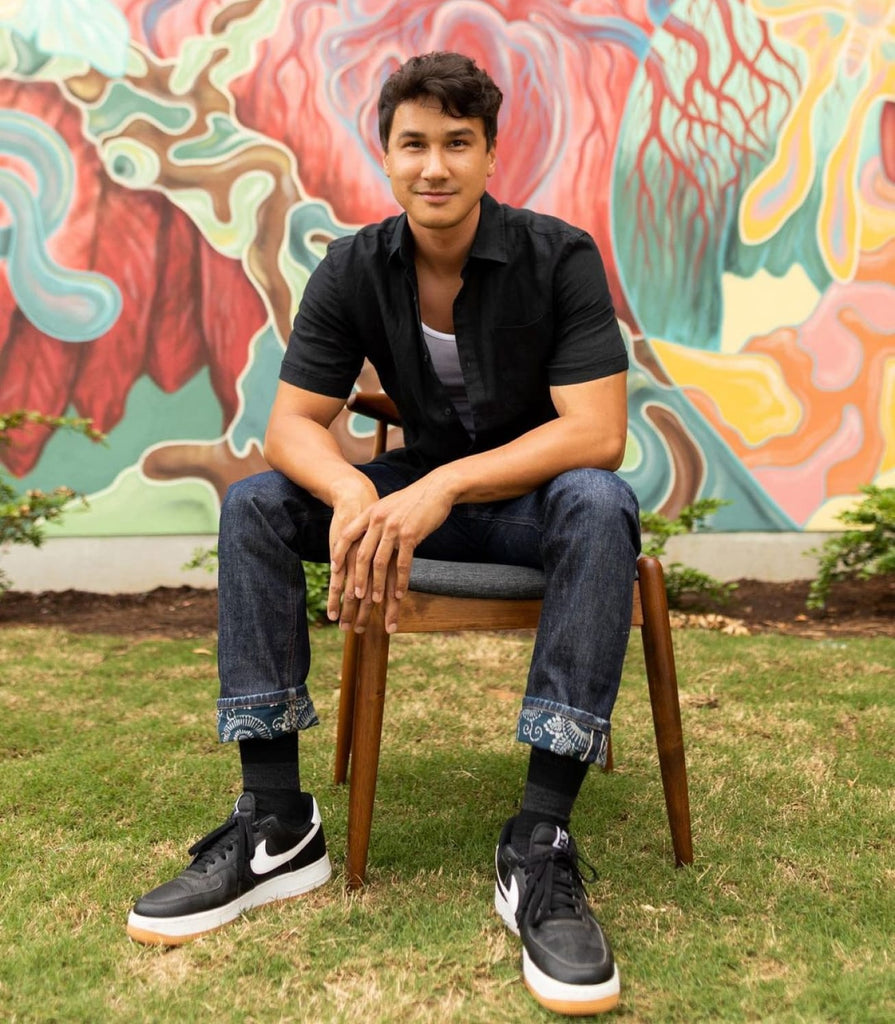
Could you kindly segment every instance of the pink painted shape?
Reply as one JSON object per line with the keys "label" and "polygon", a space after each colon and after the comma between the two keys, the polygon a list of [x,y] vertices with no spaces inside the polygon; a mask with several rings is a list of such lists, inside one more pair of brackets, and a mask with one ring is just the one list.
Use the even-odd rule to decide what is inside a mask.
{"label": "pink painted shape", "polygon": [[860,371],[864,361],[863,345],[847,325],[842,322],[841,314],[844,309],[850,309],[878,334],[895,334],[895,293],[891,284],[880,282],[862,283],[852,282],[845,285],[831,286],[799,333],[798,346],[813,359],[812,383],[821,390],[837,391],[851,383]]}
{"label": "pink painted shape", "polygon": [[861,412],[851,404],[843,409],[838,429],[812,455],[797,466],[789,467],[757,467],[752,470],[754,476],[770,495],[798,524],[803,525],[827,498],[826,474],[835,465],[860,451],[864,435]]}

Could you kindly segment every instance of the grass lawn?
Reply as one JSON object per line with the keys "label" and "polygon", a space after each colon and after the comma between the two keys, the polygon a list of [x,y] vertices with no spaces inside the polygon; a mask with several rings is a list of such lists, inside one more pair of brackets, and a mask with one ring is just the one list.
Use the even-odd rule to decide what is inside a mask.
{"label": "grass lawn", "polygon": [[[493,842],[520,795],[527,752],[512,737],[531,644],[525,634],[404,637],[395,639],[367,890],[349,897],[343,887],[347,792],[331,783],[341,637],[332,628],[317,631],[311,686],[323,725],[302,740],[302,776],[320,804],[337,877],[308,897],[254,913],[220,932],[174,951],[140,947],[125,938],[124,923],[131,901],[184,866],[187,846],[226,817],[239,791],[237,751],[217,745],[213,723],[216,677],[213,640],[135,640],[18,626],[0,631],[0,693],[3,799],[0,811],[0,1017],[3,1021],[115,1022],[518,1022],[557,1020],[534,1003],[519,981],[519,941],[505,931],[491,908]],[[891,951],[895,925],[892,790],[894,641],[885,639],[821,641],[779,636],[736,637],[686,629],[675,634],[691,789],[696,863],[684,870],[673,869],[638,638],[634,638],[614,721],[615,773],[590,772],[572,825],[581,850],[601,874],[589,891],[621,965],[622,1003],[610,1019],[629,1022],[889,1022],[895,1019]]]}

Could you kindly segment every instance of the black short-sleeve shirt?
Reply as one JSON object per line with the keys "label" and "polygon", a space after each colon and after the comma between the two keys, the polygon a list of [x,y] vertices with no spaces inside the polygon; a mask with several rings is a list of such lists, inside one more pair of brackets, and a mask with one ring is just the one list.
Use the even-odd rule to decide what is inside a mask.
{"label": "black short-sleeve shirt", "polygon": [[282,364],[280,379],[304,389],[338,398],[348,397],[366,358],[374,365],[383,388],[402,412],[407,460],[422,470],[501,445],[556,416],[548,388],[592,380],[625,370],[629,362],[611,301],[601,257],[590,235],[556,218],[501,204],[485,193],[476,235],[462,274],[463,284],[454,304],[454,325],[459,357],[475,427],[473,437],[465,429],[435,373],[422,335],[413,254],[413,237],[404,214],[363,229],[353,236],[335,240],[307,282]]}

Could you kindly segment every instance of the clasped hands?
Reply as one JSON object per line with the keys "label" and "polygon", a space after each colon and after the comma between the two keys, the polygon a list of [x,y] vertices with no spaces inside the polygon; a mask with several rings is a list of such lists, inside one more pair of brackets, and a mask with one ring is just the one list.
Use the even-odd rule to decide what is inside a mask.
{"label": "clasped hands", "polygon": [[392,634],[397,628],[399,605],[408,588],[414,550],[420,542],[443,523],[451,511],[452,500],[430,475],[380,499],[370,485],[366,491],[335,502],[330,534],[331,574],[327,606],[328,619],[339,622],[340,629],[364,632],[374,605],[384,604],[385,629]]}

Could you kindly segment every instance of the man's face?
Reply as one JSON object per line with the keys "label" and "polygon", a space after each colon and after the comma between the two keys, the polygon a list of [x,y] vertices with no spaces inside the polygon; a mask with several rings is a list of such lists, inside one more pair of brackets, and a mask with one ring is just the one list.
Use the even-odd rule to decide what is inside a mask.
{"label": "man's face", "polygon": [[496,156],[494,147],[488,148],[482,118],[455,118],[443,113],[437,101],[423,100],[403,102],[396,108],[383,164],[394,194],[412,222],[422,227],[437,230],[456,227],[478,213],[478,203],[495,168]]}

